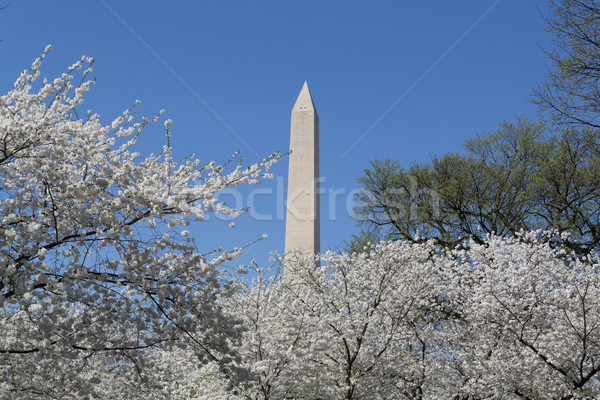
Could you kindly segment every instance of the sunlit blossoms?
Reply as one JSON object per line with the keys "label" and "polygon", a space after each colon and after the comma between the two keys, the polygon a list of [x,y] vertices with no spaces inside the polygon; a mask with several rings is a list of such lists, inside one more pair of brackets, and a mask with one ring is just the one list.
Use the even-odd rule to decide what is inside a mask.
{"label": "sunlit blossoms", "polygon": [[[209,365],[191,368],[195,378],[180,377],[179,387],[195,387],[196,397],[188,394],[187,398],[262,399],[554,399],[593,398],[600,396],[599,365],[600,341],[600,264],[594,259],[582,260],[550,247],[532,233],[517,239],[489,237],[484,244],[468,243],[467,250],[443,251],[432,244],[380,243],[359,254],[324,254],[319,268],[310,257],[290,256],[284,259],[284,274],[266,274],[257,268],[258,278],[240,285],[240,290],[224,302],[229,312],[242,318],[246,328],[239,348],[240,366],[249,372],[248,381],[229,390],[224,390],[228,381],[222,373]],[[176,370],[182,361],[173,361],[169,370]]]}
{"label": "sunlit blossoms", "polygon": [[0,397],[11,399],[392,399],[564,399],[600,397],[600,264],[595,254],[584,257],[564,250],[541,232],[523,233],[513,239],[488,235],[485,240],[461,242],[457,249],[444,249],[432,242],[380,242],[353,254],[330,252],[315,257],[297,253],[275,256],[274,268],[263,271],[253,259],[249,274],[225,277],[219,267],[240,255],[241,249],[219,250],[209,258],[198,251],[190,225],[217,211],[235,217],[240,211],[218,202],[215,195],[225,188],[258,181],[278,158],[276,154],[247,168],[230,161],[224,166],[187,159],[176,163],[168,143],[173,123],[167,119],[165,145],[159,154],[143,157],[134,151],[137,139],[156,117],[135,121],[136,105],[105,126],[93,112],[80,119],[82,98],[92,85],[86,77],[94,60],[85,57],[57,79],[39,82],[39,69],[46,52],[0,101]]}
{"label": "sunlit blossoms", "polygon": [[[134,149],[138,136],[158,117],[135,119],[138,103],[107,125],[102,125],[97,114],[82,111],[83,97],[94,81],[87,79],[94,60],[85,56],[57,79],[40,81],[40,66],[50,47],[35,61],[30,69],[22,73],[9,93],[0,97],[0,331],[0,390],[13,398],[80,398],[97,395],[109,372],[118,373],[121,380],[144,382],[153,358],[148,356],[157,349],[184,348],[202,362],[209,360],[235,380],[235,373],[228,369],[240,329],[239,320],[222,310],[216,299],[231,294],[232,288],[222,277],[217,265],[221,261],[231,259],[234,253],[209,260],[199,253],[194,241],[182,227],[203,218],[206,212],[219,212],[234,216],[241,212],[216,201],[214,196],[224,188],[256,182],[279,157],[274,155],[254,165],[226,167],[193,159],[174,162],[168,144],[156,155],[141,157]],[[168,133],[173,123],[168,119],[165,124]],[[114,398],[126,398],[122,393]]]}

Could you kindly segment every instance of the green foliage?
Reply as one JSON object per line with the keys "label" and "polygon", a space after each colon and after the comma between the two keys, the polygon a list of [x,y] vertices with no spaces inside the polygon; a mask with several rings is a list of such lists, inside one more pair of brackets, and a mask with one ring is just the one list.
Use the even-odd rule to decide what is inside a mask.
{"label": "green foliage", "polygon": [[352,234],[350,240],[344,240],[342,244],[342,249],[343,251],[351,254],[356,253],[361,253],[366,251],[373,245],[377,244],[381,241],[383,237],[380,232],[376,229],[367,230],[361,229],[358,234]]}
{"label": "green foliage", "polygon": [[468,238],[482,244],[487,234],[509,235],[528,230],[551,230],[560,233],[553,238],[553,243],[562,245],[582,256],[599,249],[600,235],[600,131],[600,0],[549,0],[550,14],[546,21],[547,29],[553,36],[553,48],[545,52],[551,64],[545,80],[534,88],[534,101],[553,118],[554,134],[549,134],[545,125],[521,119],[514,123],[502,123],[497,131],[477,136],[464,144],[465,154],[448,154],[405,169],[392,160],[376,160],[358,181],[364,188],[356,211],[366,227],[383,229],[388,238],[416,242],[433,237],[442,245],[452,247]]}
{"label": "green foliage", "polygon": [[[401,239],[416,243],[432,237],[445,247],[453,247],[471,237],[476,243],[484,243],[486,234],[513,235],[521,231],[538,230],[551,230],[559,233],[552,240],[582,255],[588,254],[599,246],[600,238],[600,165],[598,137],[591,129],[577,130],[566,128],[554,135],[548,135],[544,125],[522,118],[513,123],[503,122],[497,131],[478,135],[464,144],[465,154],[447,154],[405,169],[393,160],[375,160],[358,181],[364,190],[358,197],[359,205],[355,210],[365,227],[383,229],[387,239]],[[567,239],[562,233],[570,234]]]}

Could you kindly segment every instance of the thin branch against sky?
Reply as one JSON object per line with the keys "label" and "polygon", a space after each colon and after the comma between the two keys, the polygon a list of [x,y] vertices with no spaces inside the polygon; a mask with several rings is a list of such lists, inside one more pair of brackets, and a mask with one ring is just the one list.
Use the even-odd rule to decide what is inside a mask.
{"label": "thin branch against sky", "polygon": [[388,108],[353,144],[342,154],[341,158],[343,158],[351,151],[396,107],[429,73],[465,38],[496,6],[501,0],[497,0],[460,36],[425,72]]}

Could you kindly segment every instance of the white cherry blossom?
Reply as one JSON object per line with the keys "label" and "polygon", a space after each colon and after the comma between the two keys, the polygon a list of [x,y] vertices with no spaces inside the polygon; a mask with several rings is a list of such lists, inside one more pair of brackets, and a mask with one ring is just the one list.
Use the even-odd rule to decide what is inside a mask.
{"label": "white cherry blossom", "polygon": [[[0,98],[0,389],[14,398],[93,398],[96,388],[111,368],[125,380],[143,383],[155,349],[185,348],[201,360],[210,360],[227,371],[233,344],[242,329],[237,319],[224,312],[216,299],[231,295],[233,288],[218,268],[219,264],[236,256],[239,252],[225,252],[210,260],[199,252],[194,241],[177,234],[178,227],[203,218],[218,192],[226,188],[257,181],[279,157],[275,154],[247,168],[230,161],[228,167],[189,158],[180,162],[173,161],[170,147],[166,144],[158,154],[142,157],[135,151],[137,138],[157,117],[134,119],[138,103],[104,126],[96,113],[80,111],[83,99],[94,81],[87,78],[94,60],[85,56],[59,78],[38,83],[42,62],[51,47],[16,80],[13,90]],[[240,212],[221,203],[217,211],[234,217]],[[172,124],[168,119],[165,124],[168,131]]]}

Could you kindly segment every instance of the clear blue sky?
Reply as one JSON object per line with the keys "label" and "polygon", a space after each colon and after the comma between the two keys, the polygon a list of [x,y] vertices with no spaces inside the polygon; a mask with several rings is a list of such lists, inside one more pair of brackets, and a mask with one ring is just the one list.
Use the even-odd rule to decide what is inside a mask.
{"label": "clear blue sky", "polygon": [[[290,111],[304,81],[308,81],[320,117],[321,174],[325,179],[321,201],[322,250],[336,247],[358,229],[347,210],[353,203],[346,199],[372,158],[398,159],[404,166],[429,159],[429,155],[461,151],[461,143],[476,133],[495,129],[500,121],[514,120],[516,115],[538,116],[536,108],[529,103],[532,85],[543,78],[547,64],[541,48],[550,46],[539,12],[548,13],[544,0],[373,1],[221,1],[12,0],[8,8],[0,12],[0,93],[7,92],[16,78],[50,43],[54,48],[43,69],[48,78],[54,77],[84,54],[97,58],[94,75],[98,83],[87,96],[87,107],[101,114],[106,123],[139,98],[150,115],[163,107],[174,122],[172,142],[178,155],[193,153],[202,160],[224,161],[238,148],[249,163],[276,150],[288,152]],[[249,249],[239,261],[246,264],[253,256],[265,266],[270,250],[283,251],[285,223],[278,213],[277,179],[251,189],[265,189],[254,196],[255,213],[273,216],[271,222],[240,218],[235,229],[211,221],[194,230],[201,249],[240,246],[266,233],[270,238]],[[163,122],[149,129],[141,148],[157,152],[164,142]],[[285,193],[288,163],[285,159],[273,169]],[[252,192],[245,190],[240,196],[245,207]]]}

